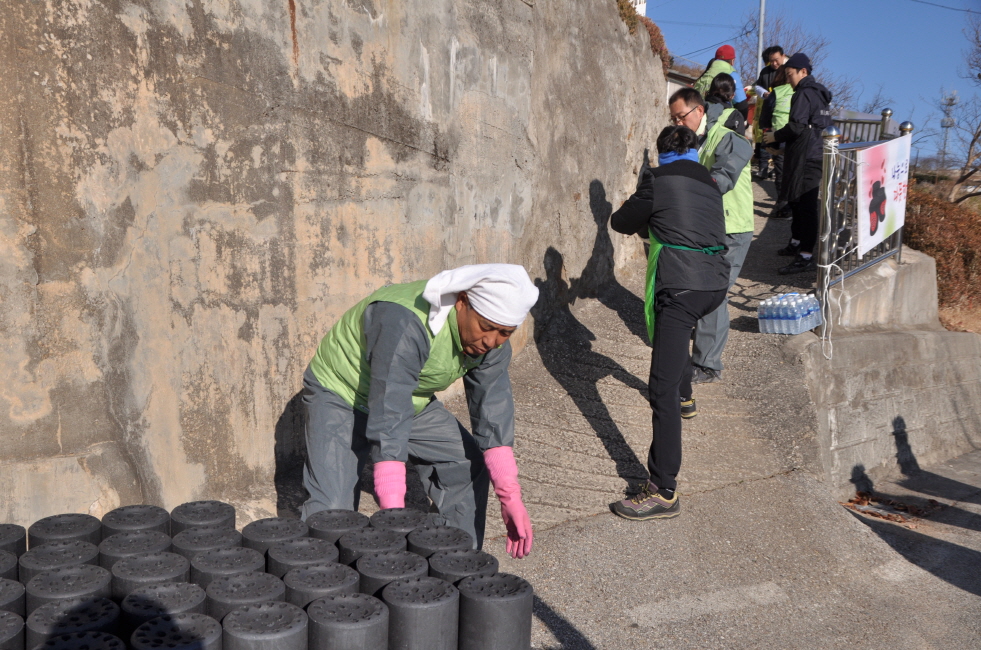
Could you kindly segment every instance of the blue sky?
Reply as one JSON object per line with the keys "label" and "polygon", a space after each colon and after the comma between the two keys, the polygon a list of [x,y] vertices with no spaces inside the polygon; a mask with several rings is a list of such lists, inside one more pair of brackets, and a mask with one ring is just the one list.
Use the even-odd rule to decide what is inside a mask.
{"label": "blue sky", "polygon": [[[946,90],[957,89],[962,99],[981,94],[981,88],[960,77],[967,72],[963,64],[967,41],[962,32],[970,15],[911,0],[825,0],[813,2],[766,0],[766,16],[778,15],[800,22],[805,29],[821,35],[831,42],[823,67],[838,75],[851,74],[865,90],[864,99],[870,98],[879,83],[883,85],[883,94],[893,99],[890,106],[900,121],[910,119],[918,130],[931,124],[938,127],[941,86]],[[745,16],[759,12],[759,0],[648,0],[646,15],[661,27],[671,54],[684,55],[739,34]],[[981,0],[928,0],[936,4],[981,12]],[[919,142],[920,155],[932,155],[939,144],[930,140]],[[713,48],[688,57],[705,64],[715,52]],[[822,69],[813,72],[820,81]],[[701,25],[683,25],[678,22],[697,23]]]}

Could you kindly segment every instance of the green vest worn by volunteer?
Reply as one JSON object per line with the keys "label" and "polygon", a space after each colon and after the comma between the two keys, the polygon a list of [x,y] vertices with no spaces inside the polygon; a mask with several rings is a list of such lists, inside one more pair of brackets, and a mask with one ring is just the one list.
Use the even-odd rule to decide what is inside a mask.
{"label": "green vest worn by volunteer", "polygon": [[[737,181],[731,189],[723,195],[723,204],[725,211],[726,235],[754,231],[753,200],[750,166],[748,161],[740,173]],[[724,110],[719,118],[707,134],[706,139],[699,152],[699,162],[710,171],[716,159],[715,151],[722,138],[728,133],[736,133],[723,125],[735,109],[730,108]]]}
{"label": "green vest worn by volunteer", "polygon": [[772,130],[776,131],[786,126],[789,121],[789,117],[794,88],[789,84],[784,84],[773,89],[775,100],[772,119]]}
{"label": "green vest worn by volunteer", "polygon": [[699,92],[702,97],[705,97],[710,87],[713,80],[718,74],[723,73],[732,75],[734,71],[734,67],[722,59],[713,61],[706,71],[696,82],[693,87]]}
{"label": "green vest worn by volunteer", "polygon": [[416,415],[423,410],[437,391],[445,390],[456,380],[481,363],[484,357],[471,358],[464,353],[459,336],[456,308],[452,309],[445,324],[435,336],[427,325],[430,305],[422,296],[427,280],[412,283],[386,286],[374,292],[345,313],[322,340],[310,365],[312,372],[323,387],[336,393],[350,405],[364,412],[368,411],[367,402],[371,379],[366,350],[367,346],[363,323],[364,310],[373,302],[391,302],[407,308],[419,318],[429,338],[431,352],[420,373],[418,386],[413,392],[413,404]]}

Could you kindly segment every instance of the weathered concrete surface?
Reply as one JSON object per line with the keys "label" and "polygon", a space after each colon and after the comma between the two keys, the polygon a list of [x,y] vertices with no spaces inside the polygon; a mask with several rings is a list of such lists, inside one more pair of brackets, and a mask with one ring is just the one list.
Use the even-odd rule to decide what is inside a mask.
{"label": "weathered concrete surface", "polygon": [[830,298],[832,321],[835,325],[853,331],[875,329],[895,330],[904,329],[941,329],[938,316],[938,300],[936,266],[935,260],[931,257],[907,247],[902,248],[902,264],[891,258],[848,278],[830,288]]}
{"label": "weathered concrete surface", "polygon": [[0,520],[20,523],[65,510],[100,512],[137,500],[171,507],[192,498],[221,498],[237,504],[245,518],[273,513],[276,463],[298,454],[295,396],[304,367],[323,333],[346,308],[378,285],[427,276],[458,264],[494,261],[520,262],[541,278],[548,247],[564,253],[564,273],[586,278],[579,288],[585,296],[639,250],[636,243],[618,241],[596,222],[596,208],[623,198],[641,153],[665,120],[663,78],[643,34],[628,35],[612,2],[580,0],[563,4],[509,0],[482,3],[448,0],[157,0],[47,0],[0,5],[3,65],[0,72],[0,277],[3,385],[0,389]]}
{"label": "weathered concrete surface", "polygon": [[838,498],[847,498],[859,487],[893,476],[913,457],[931,465],[981,448],[981,335],[946,331],[938,321],[936,262],[931,257],[904,246],[901,265],[891,258],[844,280],[831,289],[830,341],[821,342],[811,333],[791,338],[786,347],[789,362],[805,366],[806,381],[817,416],[815,451],[820,459],[820,473]]}
{"label": "weathered concrete surface", "polygon": [[909,330],[889,332],[844,333],[833,338],[831,360],[825,359],[820,341],[812,335],[799,337],[800,359],[807,370],[807,384],[818,415],[816,444],[822,459],[823,473],[835,495],[845,499],[868,481],[891,477],[913,457],[926,464],[938,463],[981,448],[981,335],[941,330]]}

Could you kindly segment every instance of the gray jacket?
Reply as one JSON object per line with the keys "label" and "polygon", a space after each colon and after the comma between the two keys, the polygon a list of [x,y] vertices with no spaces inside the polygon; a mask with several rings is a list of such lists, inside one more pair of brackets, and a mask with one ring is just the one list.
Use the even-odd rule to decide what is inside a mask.
{"label": "gray jacket", "polygon": [[[733,132],[724,134],[715,151],[715,161],[710,172],[723,195],[734,187],[742,171],[749,162],[753,154],[753,145],[744,137],[740,134]],[[706,134],[711,130],[719,119],[726,107],[720,104],[708,103],[706,107]],[[699,149],[705,143],[706,135],[699,137]],[[729,123],[723,125],[728,127]]]}
{"label": "gray jacket", "polygon": [[[371,383],[368,396],[368,418],[365,435],[371,444],[374,462],[396,460],[404,462],[408,456],[408,441],[413,429],[414,408],[412,402],[412,393],[418,385],[419,375],[429,356],[430,350],[429,337],[420,319],[407,308],[391,302],[374,302],[366,308],[363,317],[367,357],[371,371]],[[485,354],[479,364],[463,377],[470,415],[472,432],[481,451],[500,446],[514,446],[514,404],[508,369],[512,354],[510,343],[506,344]]]}

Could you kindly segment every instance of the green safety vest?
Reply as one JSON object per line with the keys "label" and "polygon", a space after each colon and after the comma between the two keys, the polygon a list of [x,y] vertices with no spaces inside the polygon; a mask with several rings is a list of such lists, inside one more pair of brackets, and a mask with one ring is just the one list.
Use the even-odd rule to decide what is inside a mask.
{"label": "green safety vest", "polygon": [[693,87],[704,98],[708,91],[714,78],[720,73],[731,74],[734,72],[734,66],[723,60],[715,60],[696,82]]}
{"label": "green safety vest", "polygon": [[784,84],[773,89],[775,96],[775,102],[772,119],[772,129],[775,131],[784,127],[789,121],[789,117],[794,88],[789,84]]}
{"label": "green safety vest", "polygon": [[[723,195],[723,204],[725,212],[726,234],[749,232],[754,231],[753,194],[749,160],[739,174],[736,185]],[[736,109],[730,108],[724,110],[717,121],[709,131],[705,141],[699,152],[699,161],[706,169],[711,170],[716,158],[715,151],[719,143],[726,133],[736,133],[725,127],[724,123],[728,117]]]}
{"label": "green safety vest", "polygon": [[645,282],[645,320],[650,341],[653,345],[655,326],[654,295],[656,280],[656,272],[659,255],[663,247],[673,248],[679,250],[698,252],[713,255],[725,250],[725,246],[718,246],[702,248],[695,248],[661,242],[649,227],[650,247],[648,257],[648,263]]}
{"label": "green safety vest", "polygon": [[447,389],[452,383],[482,362],[483,356],[475,358],[466,355],[461,345],[455,307],[450,313],[445,324],[435,336],[427,325],[430,305],[422,296],[427,280],[405,284],[390,285],[377,290],[345,313],[322,340],[310,364],[311,371],[323,387],[337,394],[353,407],[366,412],[371,379],[363,321],[363,314],[368,305],[374,302],[391,302],[407,308],[419,318],[429,336],[430,348],[429,356],[420,373],[419,381],[412,398],[415,414],[421,412],[431,400],[435,392]]}

